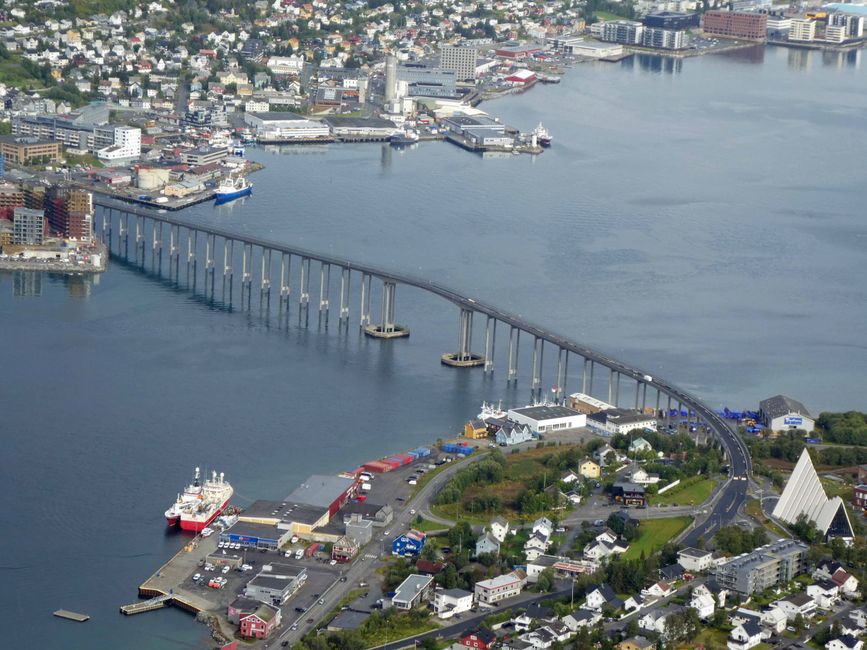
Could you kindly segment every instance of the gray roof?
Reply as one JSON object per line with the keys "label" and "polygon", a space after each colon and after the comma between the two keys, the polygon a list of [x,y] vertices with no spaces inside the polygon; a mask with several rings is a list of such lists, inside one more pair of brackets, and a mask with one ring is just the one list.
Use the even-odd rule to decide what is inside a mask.
{"label": "gray roof", "polygon": [[[296,522],[302,524],[315,524],[325,513],[328,506],[316,506],[288,501],[257,500],[243,511],[242,516],[246,517],[267,519],[271,518],[286,522]],[[260,524],[248,524],[252,525],[262,525]]]}
{"label": "gray roof", "polygon": [[678,554],[694,558],[702,558],[711,555],[711,551],[688,547],[678,551]]}
{"label": "gray roof", "polygon": [[355,479],[326,475],[312,475],[286,497],[284,501],[327,508],[356,482]]}
{"label": "gray roof", "polygon": [[433,580],[433,576],[428,576],[416,574],[410,574],[397,588],[393,600],[404,602],[409,602],[423,589],[430,585]]}
{"label": "gray roof", "polygon": [[449,589],[438,592],[438,593],[454,598],[462,598],[474,595],[470,592],[466,591],[462,589]]}
{"label": "gray roof", "polygon": [[322,121],[332,126],[338,127],[343,126],[361,128],[365,127],[374,128],[396,128],[395,123],[390,120],[372,117],[368,118],[352,117],[332,117],[325,117]]}
{"label": "gray roof", "polygon": [[541,406],[532,406],[513,410],[517,413],[538,421],[559,418],[571,417],[579,414],[579,412],[567,407],[555,405],[543,405]]}
{"label": "gray roof", "polygon": [[343,630],[351,630],[359,628],[370,616],[369,612],[364,612],[349,610],[342,611],[329,622],[327,627],[330,629]]}
{"label": "gray roof", "polygon": [[239,521],[224,532],[224,534],[271,540],[278,540],[287,531],[282,531],[273,525],[260,524],[243,522]]}
{"label": "gray roof", "polygon": [[769,418],[774,418],[783,416],[792,413],[797,413],[812,419],[812,417],[804,405],[798,401],[783,395],[778,395],[761,401],[760,406],[761,411]]}
{"label": "gray roof", "polygon": [[297,120],[308,120],[305,116],[289,111],[285,111],[279,112],[275,111],[273,112],[252,112],[249,114],[264,121],[274,121]]}
{"label": "gray roof", "polygon": [[260,574],[248,582],[248,584],[257,587],[274,590],[284,591],[292,584],[293,580],[291,579],[279,578]]}

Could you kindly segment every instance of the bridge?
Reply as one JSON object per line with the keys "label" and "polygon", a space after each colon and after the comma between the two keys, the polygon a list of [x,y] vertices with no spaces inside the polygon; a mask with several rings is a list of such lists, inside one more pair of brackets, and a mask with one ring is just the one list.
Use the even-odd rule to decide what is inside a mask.
{"label": "bridge", "polygon": [[[288,311],[294,288],[298,292],[299,317],[306,325],[311,301],[311,268],[318,271],[318,316],[327,325],[332,310],[330,294],[332,268],[339,274],[338,325],[349,326],[352,277],[360,279],[358,324],[368,336],[386,339],[410,335],[408,326],[396,323],[396,286],[401,285],[426,291],[454,304],[458,312],[457,350],[442,355],[442,364],[458,367],[482,366],[485,373],[494,372],[497,327],[507,328],[506,381],[517,382],[519,345],[522,334],[532,341],[530,380],[534,397],[541,397],[543,361],[546,346],[552,349],[556,359],[555,395],[558,402],[564,400],[570,357],[581,363],[581,393],[593,394],[597,367],[602,367],[609,403],[635,409],[648,407],[648,387],[657,413],[663,408],[660,400],[666,399],[666,412],[687,410],[689,422],[707,426],[726,452],[734,479],[726,489],[735,502],[742,502],[752,465],[746,445],[724,419],[695,396],[663,379],[553,332],[522,317],[428,279],[335,256],[187,220],[106,197],[95,197],[94,202],[98,209],[94,228],[112,253],[129,261],[132,244],[132,261],[145,269],[149,258],[151,269],[162,271],[166,252],[169,276],[178,279],[183,258],[189,285],[196,291],[199,266],[204,271],[203,292],[214,299],[217,279],[221,275],[222,295],[232,297],[236,265],[240,262],[241,303],[249,309],[255,287],[259,293],[259,305],[270,308],[273,276],[279,277],[277,286],[280,309]],[[475,318],[484,318],[484,352],[472,352],[473,326]],[[371,312],[372,279],[381,284],[378,323]],[[635,384],[634,402],[621,400],[621,380]],[[293,282],[292,269],[298,267],[297,279]]]}

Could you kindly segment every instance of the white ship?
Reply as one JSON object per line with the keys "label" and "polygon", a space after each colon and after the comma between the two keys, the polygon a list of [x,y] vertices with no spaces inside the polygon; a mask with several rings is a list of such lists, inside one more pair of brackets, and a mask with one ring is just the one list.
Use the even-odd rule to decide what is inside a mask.
{"label": "white ship", "polygon": [[214,471],[211,478],[200,484],[200,469],[196,466],[194,481],[186,487],[183,493],[178,495],[176,502],[165,512],[166,519],[169,526],[174,526],[180,524],[180,529],[198,532],[211,523],[226,507],[233,494],[233,487],[224,479],[224,474]]}

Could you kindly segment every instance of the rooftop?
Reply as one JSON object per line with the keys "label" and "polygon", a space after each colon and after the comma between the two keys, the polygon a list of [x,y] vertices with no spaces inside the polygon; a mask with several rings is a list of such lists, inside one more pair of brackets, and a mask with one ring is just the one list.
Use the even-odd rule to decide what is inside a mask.
{"label": "rooftop", "polygon": [[517,413],[529,418],[539,421],[552,419],[565,418],[579,415],[579,412],[567,407],[555,405],[543,405],[539,406],[533,406],[516,409],[512,409],[511,412]]}
{"label": "rooftop", "polygon": [[338,499],[356,483],[355,479],[326,475],[312,475],[286,497],[285,501],[307,505],[329,508],[334,501]]}
{"label": "rooftop", "polygon": [[433,576],[428,576],[416,574],[410,574],[397,588],[393,600],[404,602],[409,602],[421,591],[429,586],[433,580]]}
{"label": "rooftop", "polygon": [[790,414],[795,413],[808,417],[812,417],[804,405],[798,401],[783,395],[779,395],[760,401],[760,410],[769,418],[774,418]]}

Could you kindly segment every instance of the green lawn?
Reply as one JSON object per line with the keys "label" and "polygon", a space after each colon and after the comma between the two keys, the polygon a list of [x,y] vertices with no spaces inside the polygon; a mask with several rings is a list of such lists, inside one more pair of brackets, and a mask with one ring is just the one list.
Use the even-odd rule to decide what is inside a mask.
{"label": "green lawn", "polygon": [[624,559],[639,559],[643,551],[645,557],[649,557],[682,532],[692,521],[692,517],[684,516],[669,518],[643,520],[639,527],[640,534],[637,540],[633,541],[624,555]]}
{"label": "green lawn", "polygon": [[437,624],[432,618],[421,620],[415,619],[407,613],[402,612],[392,615],[390,619],[379,628],[375,630],[365,627],[361,628],[361,635],[366,648],[371,648],[423,633],[438,628]]}
{"label": "green lawn", "polygon": [[411,524],[414,529],[424,532],[427,532],[439,530],[445,530],[449,527],[423,518],[420,523],[414,519]]}
{"label": "green lawn", "polygon": [[607,11],[598,10],[594,12],[595,17],[601,20],[607,21],[622,20],[627,20],[627,18]]}
{"label": "green lawn", "polygon": [[663,494],[651,497],[652,505],[699,505],[708,499],[717,483],[714,479],[708,478],[684,485],[678,485]]}
{"label": "green lawn", "polygon": [[703,647],[707,650],[726,650],[727,646],[727,638],[728,632],[710,627],[703,627],[697,636],[690,641],[677,647],[683,650]]}
{"label": "green lawn", "polygon": [[746,503],[744,511],[762,524],[767,529],[776,535],[783,537],[787,537],[788,533],[777,524],[766,517],[760,508],[758,499],[752,499]]}

